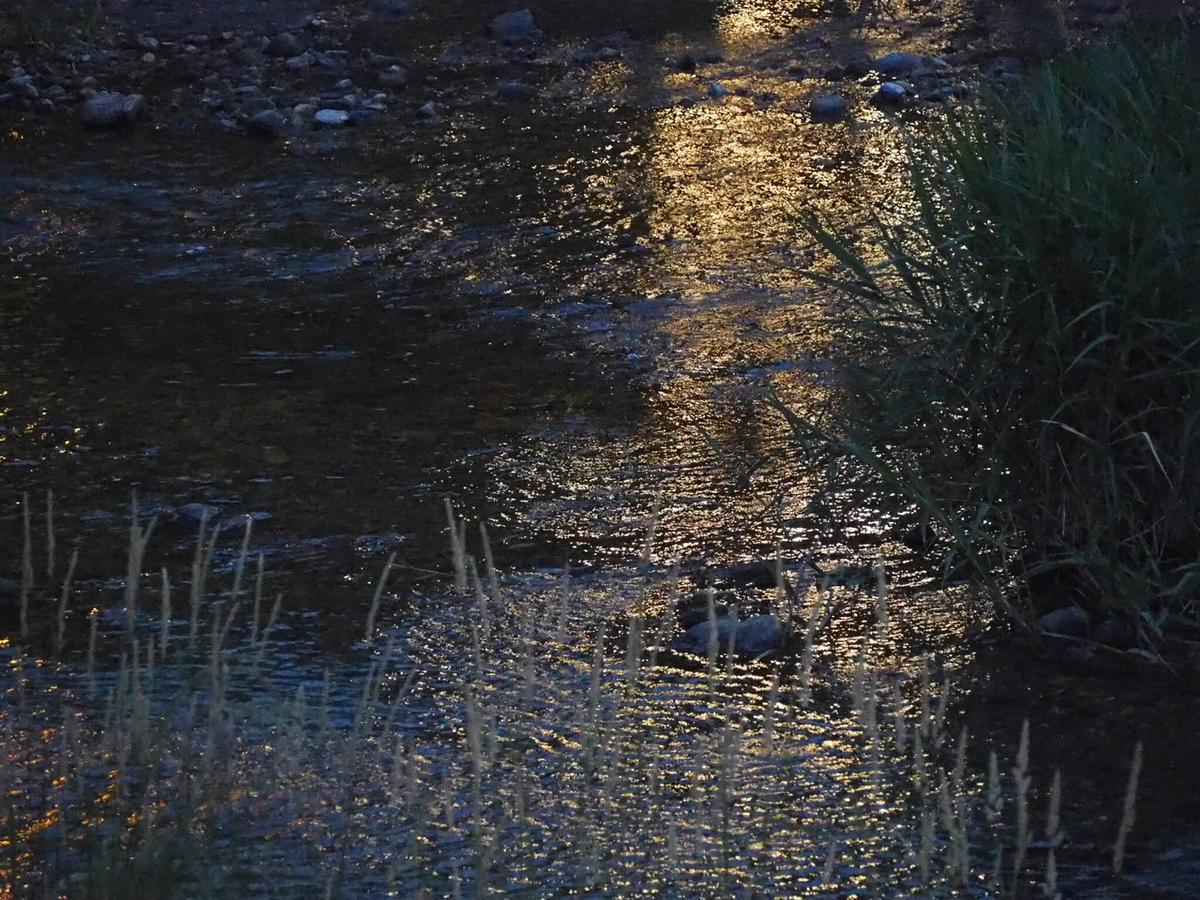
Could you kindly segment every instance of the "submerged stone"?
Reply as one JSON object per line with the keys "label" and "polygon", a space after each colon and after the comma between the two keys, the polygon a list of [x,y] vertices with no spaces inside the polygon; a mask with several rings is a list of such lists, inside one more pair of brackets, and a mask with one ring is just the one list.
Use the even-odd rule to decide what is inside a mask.
{"label": "submerged stone", "polygon": [[81,111],[82,123],[85,128],[94,129],[104,129],[121,127],[132,123],[140,115],[144,105],[143,96],[135,94],[128,95],[112,92],[103,92],[95,95],[83,104]]}
{"label": "submerged stone", "polygon": [[532,86],[526,83],[518,81],[510,81],[500,85],[497,94],[500,99],[510,102],[528,101],[537,97],[537,90]]}
{"label": "submerged stone", "polygon": [[810,111],[814,119],[821,121],[834,121],[840,119],[848,113],[848,103],[841,94],[836,93],[815,97],[810,102]]}
{"label": "submerged stone", "polygon": [[727,648],[731,638],[738,629],[738,623],[733,619],[727,616],[722,616],[712,620],[705,620],[687,629],[686,633],[694,649],[701,651],[707,650],[712,630],[715,625],[718,644],[722,650]]}
{"label": "submerged stone", "polygon": [[534,40],[539,34],[533,14],[528,8],[501,14],[493,19],[490,25],[491,34],[497,39],[507,43],[515,43]]}
{"label": "submerged stone", "polygon": [[777,650],[782,646],[786,636],[786,628],[781,619],[775,615],[766,614],[749,617],[737,624],[735,646],[748,653],[763,653]]}
{"label": "submerged stone", "polygon": [[287,118],[276,109],[268,109],[257,114],[248,119],[245,127],[248,135],[259,138],[272,139],[279,137],[284,131],[288,124]]}

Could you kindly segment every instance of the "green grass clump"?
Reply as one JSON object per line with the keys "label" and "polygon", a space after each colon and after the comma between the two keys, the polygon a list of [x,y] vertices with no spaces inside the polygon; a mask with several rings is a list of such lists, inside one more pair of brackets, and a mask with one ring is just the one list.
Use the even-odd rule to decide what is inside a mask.
{"label": "green grass clump", "polygon": [[888,494],[914,500],[922,517],[951,547],[950,560],[967,559],[999,591],[1015,574],[1040,606],[1082,605],[1134,615],[1146,635],[1197,622],[1196,597],[1200,579],[1200,479],[1195,478],[1200,427],[1200,310],[1194,281],[1200,264],[1200,114],[1192,85],[1200,54],[1189,36],[1163,45],[1111,44],[1058,61],[1032,76],[1026,86],[950,116],[913,142],[913,207],[898,221],[872,223],[882,263],[814,219],[807,226],[838,261],[836,273],[813,276],[837,290],[838,351],[849,395],[829,420],[803,419],[784,410],[798,434],[823,455],[842,500],[854,503]]}

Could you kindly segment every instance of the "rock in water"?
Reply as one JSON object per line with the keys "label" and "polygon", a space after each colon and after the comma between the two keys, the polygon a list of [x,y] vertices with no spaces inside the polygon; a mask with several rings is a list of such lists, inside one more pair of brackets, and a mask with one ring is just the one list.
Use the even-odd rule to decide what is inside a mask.
{"label": "rock in water", "polygon": [[833,121],[844,117],[848,110],[848,103],[841,94],[836,93],[813,98],[810,102],[810,111],[814,119],[822,121]]}
{"label": "rock in water", "polygon": [[349,124],[351,120],[350,112],[338,109],[320,109],[314,114],[313,121],[318,127],[333,128],[340,128]]}
{"label": "rock in water", "polygon": [[35,83],[33,76],[26,74],[11,77],[5,84],[6,90],[16,95],[27,99],[36,100],[41,95]]}
{"label": "rock in water", "polygon": [[267,56],[278,58],[288,58],[295,57],[303,51],[298,38],[290,32],[282,32],[271,38],[264,51]]}
{"label": "rock in water", "polygon": [[510,81],[502,84],[498,90],[498,95],[500,99],[511,102],[529,101],[537,98],[537,92],[535,88],[528,84],[518,81]]}
{"label": "rock in water", "polygon": [[906,74],[924,66],[924,59],[919,55],[906,52],[894,52],[885,55],[874,61],[873,68],[882,74],[888,76],[894,76]]}
{"label": "rock in water", "polygon": [[287,127],[287,118],[276,109],[267,109],[253,116],[246,123],[246,132],[251,136],[268,139],[273,139],[279,137]]}
{"label": "rock in water", "polygon": [[907,90],[903,84],[893,81],[882,83],[878,89],[874,98],[877,103],[893,105],[901,103],[905,98],[907,94]]}
{"label": "rock in water", "polygon": [[130,125],[142,112],[144,105],[143,96],[135,94],[128,95],[112,92],[103,92],[95,95],[83,104],[81,111],[83,127],[91,129],[108,129]]}
{"label": "rock in water", "polygon": [[713,624],[715,624],[719,648],[723,650],[727,649],[731,638],[739,627],[737,622],[728,616],[715,618],[715,622],[711,622],[707,619],[687,629],[686,633],[693,648],[700,652],[706,652],[708,645]]}
{"label": "rock in water", "polygon": [[774,615],[755,615],[740,621],[737,626],[735,646],[746,653],[764,653],[779,649],[784,642],[786,630],[781,619]]}
{"label": "rock in water", "polygon": [[1053,635],[1075,637],[1085,637],[1088,633],[1090,626],[1090,620],[1087,612],[1076,606],[1059,608],[1039,618],[1039,625],[1044,632]]}
{"label": "rock in water", "polygon": [[493,37],[507,43],[516,43],[533,40],[539,35],[532,12],[528,8],[516,11],[504,13],[494,18],[491,23],[490,30]]}
{"label": "rock in water", "polygon": [[399,89],[405,87],[408,82],[408,72],[403,66],[397,65],[391,65],[390,67],[379,74],[378,79],[381,86],[393,89]]}

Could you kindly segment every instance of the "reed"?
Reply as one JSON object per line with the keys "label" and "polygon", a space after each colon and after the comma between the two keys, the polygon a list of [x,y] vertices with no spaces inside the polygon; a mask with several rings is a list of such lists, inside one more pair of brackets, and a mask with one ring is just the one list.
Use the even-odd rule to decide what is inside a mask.
{"label": "reed", "polygon": [[816,499],[838,519],[869,509],[883,509],[918,523],[947,575],[967,575],[986,587],[1004,609],[1027,621],[1044,604],[1079,603],[1101,616],[1122,615],[1151,643],[1173,628],[1194,630],[1198,623],[1192,597],[1200,576],[1193,540],[1200,527],[1200,481],[1192,477],[1200,415],[1200,316],[1190,298],[1200,252],[1200,221],[1195,217],[1200,181],[1200,118],[1194,93],[1178,89],[1196,68],[1197,44],[1186,32],[1172,40],[1103,43],[1042,68],[1018,90],[999,93],[926,124],[910,146],[911,202],[878,210],[862,240],[841,236],[838,224],[807,217],[804,226],[828,254],[807,275],[831,293],[831,356],[843,390],[823,408],[800,416],[776,397],[774,405],[792,427],[806,470],[828,473],[827,487]]}
{"label": "reed", "polygon": [[[625,658],[606,650],[613,609],[573,594],[565,577],[535,600],[512,592],[502,606],[465,552],[461,561],[476,595],[449,609],[472,659],[464,667],[453,653],[417,661],[402,631],[378,627],[380,577],[366,613],[366,642],[353,645],[356,662],[296,678],[268,666],[282,595],[259,628],[263,576],[255,577],[257,604],[231,593],[194,599],[210,621],[190,653],[170,644],[171,578],[165,572],[159,621],[103,628],[97,609],[90,614],[88,665],[78,682],[105,702],[81,702],[73,696],[70,658],[62,665],[64,705],[56,712],[58,759],[20,775],[26,782],[0,792],[23,801],[10,812],[19,836],[41,812],[63,818],[61,851],[23,850],[22,872],[35,860],[62,874],[90,866],[115,882],[139,854],[170,853],[178,821],[188,821],[186,855],[162,863],[178,893],[222,895],[213,874],[233,865],[250,883],[278,872],[281,858],[305,872],[304,883],[334,883],[347,895],[462,893],[473,897],[489,890],[612,894],[637,878],[679,894],[772,892],[804,871],[827,889],[944,896],[986,879],[1009,834],[1017,834],[1018,858],[1029,848],[1029,727],[1023,727],[1009,795],[993,753],[985,786],[969,770],[967,734],[942,750],[954,716],[948,684],[937,684],[926,662],[912,691],[881,678],[865,643],[850,679],[830,674],[817,703],[811,690],[817,675],[739,659],[736,644],[715,641],[693,691],[679,692],[679,670],[657,669],[644,650],[671,637],[648,601],[650,572],[643,566],[624,622],[645,618],[644,632],[625,635]],[[825,694],[855,698],[859,727],[848,730],[838,751],[853,762],[822,787],[810,726],[825,714]],[[806,612],[809,653],[833,606],[826,584]],[[867,640],[880,636],[889,616],[880,583],[862,602],[877,609]],[[1047,811],[1046,842],[1057,844],[1062,782],[1055,778]],[[864,868],[855,855],[866,840],[895,862],[887,871]],[[21,734],[33,739],[42,729],[0,734],[0,766]],[[1056,860],[1048,858],[1042,890],[1060,891]],[[200,560],[209,559],[213,536],[205,525],[197,536]],[[562,634],[553,646],[561,662],[546,664],[544,639]],[[335,840],[349,852],[330,855],[325,840]],[[1011,879],[1020,884],[1025,864],[1017,858]],[[664,582],[675,595],[679,574],[673,569]]]}
{"label": "reed", "polygon": [[1122,815],[1113,851],[1112,868],[1114,875],[1120,875],[1123,869],[1127,842],[1135,822],[1136,802],[1143,755],[1143,744],[1139,741],[1135,747],[1128,780],[1122,806]]}

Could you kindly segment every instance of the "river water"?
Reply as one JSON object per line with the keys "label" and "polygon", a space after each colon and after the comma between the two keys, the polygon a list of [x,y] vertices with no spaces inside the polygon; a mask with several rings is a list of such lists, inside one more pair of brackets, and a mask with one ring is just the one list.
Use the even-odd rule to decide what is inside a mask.
{"label": "river water", "polygon": [[[1175,748],[1196,744],[1182,725],[1148,736],[1145,723],[1191,708],[1172,685],[1100,685],[979,641],[996,623],[978,597],[936,583],[937,562],[914,557],[882,510],[842,524],[807,509],[815,475],[798,466],[784,424],[761,403],[770,389],[801,410],[826,400],[837,376],[824,361],[822,299],[800,275],[817,258],[796,217],[813,210],[851,228],[872,213],[897,214],[904,204],[904,142],[937,107],[888,114],[866,103],[873,85],[846,84],[854,116],[834,126],[812,122],[806,106],[824,68],[855,53],[904,48],[942,53],[955,31],[838,31],[814,12],[764,0],[604,3],[578,17],[549,2],[535,10],[549,37],[536,53],[508,54],[474,36],[497,10],[480,2],[370,30],[378,49],[407,53],[412,104],[436,98],[446,111],[433,122],[393,113],[367,128],[304,135],[277,147],[211,131],[142,128],[127,135],[81,135],[61,121],[24,121],[0,135],[0,278],[4,279],[0,367],[0,472],[9,575],[19,577],[20,493],[54,491],[60,545],[80,544],[79,581],[99,605],[119,605],[129,495],[136,488],[141,514],[160,516],[146,572],[187,560],[195,530],[184,504],[210,504],[222,520],[257,513],[251,549],[264,555],[272,586],[286,590],[294,679],[318,679],[321,668],[363,665],[353,644],[384,557],[398,555],[380,620],[410,643],[409,658],[429,660],[422,717],[437,713],[448,646],[469,656],[462,619],[447,596],[445,497],[469,520],[487,521],[508,595],[542,598],[567,562],[580,580],[581,596],[629,597],[640,577],[681,564],[687,584],[736,562],[810,558],[825,571],[862,569],[883,558],[892,580],[892,623],[876,665],[911,681],[924,659],[972,686],[953,710],[1010,757],[1022,717],[1031,717],[1039,776],[1063,767],[1067,798],[1082,801],[1077,872],[1092,872],[1113,829],[1134,738],[1148,738],[1151,835],[1166,844],[1137,844],[1151,868],[1177,863],[1190,802],[1171,791],[1184,778]],[[682,659],[667,663],[647,708],[680,733],[706,731],[696,695],[707,688]],[[852,589],[819,649],[831,671],[848,678],[876,606],[870,589]],[[830,708],[796,726],[813,746],[840,747],[853,723]],[[634,36],[619,56],[583,68],[562,62],[600,36],[624,29]],[[745,663],[744,710],[759,709],[771,675],[768,664]],[[517,76],[538,87],[533,103],[499,102],[496,83]],[[732,578],[727,598],[766,609],[775,593]],[[663,62],[685,52],[707,60],[695,74]],[[656,508],[656,542],[643,561],[645,528]],[[564,681],[589,661],[562,654]],[[688,748],[661,749],[665,765],[681,765]],[[231,535],[216,558],[228,569],[238,539]],[[1183,877],[1178,866],[1152,883],[1161,891]],[[13,650],[23,666],[40,656],[37,646]],[[826,852],[828,834],[803,845]]]}

